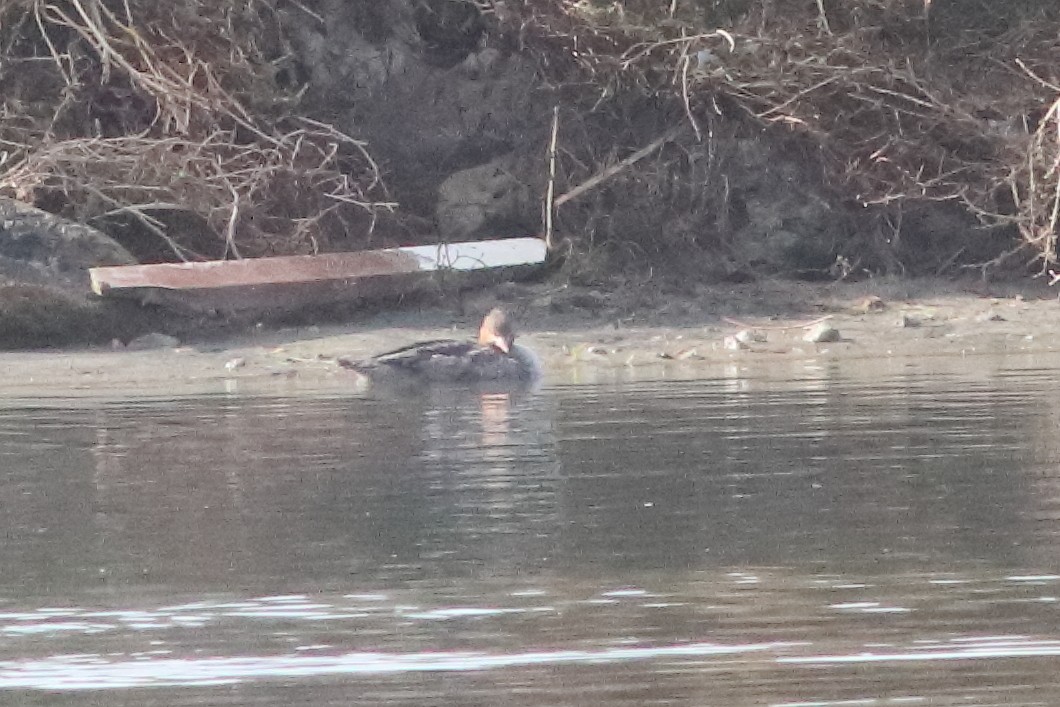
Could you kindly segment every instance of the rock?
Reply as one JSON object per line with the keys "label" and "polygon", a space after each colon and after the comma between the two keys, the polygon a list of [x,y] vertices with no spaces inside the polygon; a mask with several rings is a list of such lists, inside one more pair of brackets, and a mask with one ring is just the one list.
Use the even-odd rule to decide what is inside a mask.
{"label": "rock", "polygon": [[537,309],[546,310],[551,310],[556,309],[553,296],[548,293],[546,293],[533,298],[530,303],[530,306]]}
{"label": "rock", "polygon": [[132,255],[114,240],[91,227],[62,218],[11,199],[0,197],[0,348],[7,349],[83,343],[105,342],[115,338],[126,339],[137,325],[137,313],[128,305],[105,306],[91,295],[87,270],[98,265],[128,265],[136,262]]}
{"label": "rock", "polygon": [[1005,317],[998,313],[994,312],[986,312],[976,316],[976,321],[983,322],[995,322],[1006,321]]}
{"label": "rock", "polygon": [[759,343],[765,343],[767,339],[766,333],[756,330],[745,329],[738,332],[733,336],[742,343],[746,344]]}
{"label": "rock", "polygon": [[246,366],[246,359],[241,357],[237,357],[232,359],[231,359],[224,364],[225,370],[232,371]]}
{"label": "rock", "polygon": [[803,340],[812,343],[826,343],[837,342],[841,340],[841,336],[839,330],[833,327],[825,321],[813,327],[804,335]]}
{"label": "rock", "polygon": [[23,283],[0,286],[0,349],[12,349],[59,345],[83,342],[106,342],[116,335],[98,304],[62,288]]}
{"label": "rock", "polygon": [[765,333],[757,330],[745,329],[724,337],[722,343],[724,349],[733,351],[750,350],[755,343],[765,343],[767,338]]}
{"label": "rock", "polygon": [[578,288],[565,287],[535,299],[535,305],[540,301],[546,303],[549,309],[559,312],[575,309],[587,310],[595,315],[609,304],[607,296],[595,290],[585,290]]}
{"label": "rock", "polygon": [[500,224],[516,222],[533,198],[525,182],[517,177],[511,155],[504,155],[484,164],[452,173],[438,188],[438,197],[435,216],[443,240],[457,241],[480,236],[494,237],[498,235],[490,230]]}
{"label": "rock", "polygon": [[903,313],[898,322],[898,326],[902,328],[916,328],[921,326],[922,324],[921,320]]}
{"label": "rock", "polygon": [[853,310],[858,313],[865,313],[881,311],[885,310],[887,306],[883,299],[878,296],[871,295],[864,298],[854,305]]}
{"label": "rock", "polygon": [[727,350],[738,351],[743,350],[747,350],[751,348],[749,343],[742,340],[735,335],[729,335],[723,338],[723,347]]}
{"label": "rock", "polygon": [[107,265],[127,265],[136,263],[135,258],[114,240],[97,230],[7,198],[0,198],[0,275],[13,282],[44,286],[51,286],[87,296],[90,291],[87,270],[92,267]]}
{"label": "rock", "polygon": [[136,337],[127,343],[126,350],[133,351],[138,351],[170,348],[174,348],[180,345],[180,341],[175,337],[156,332],[153,332]]}
{"label": "rock", "polygon": [[608,300],[606,296],[598,291],[593,290],[587,291],[571,291],[567,299],[567,301],[571,307],[589,310],[595,312],[603,308],[608,304]]}
{"label": "rock", "polygon": [[571,347],[563,346],[563,352],[575,361],[592,361],[617,352],[598,345],[592,345],[581,343]]}

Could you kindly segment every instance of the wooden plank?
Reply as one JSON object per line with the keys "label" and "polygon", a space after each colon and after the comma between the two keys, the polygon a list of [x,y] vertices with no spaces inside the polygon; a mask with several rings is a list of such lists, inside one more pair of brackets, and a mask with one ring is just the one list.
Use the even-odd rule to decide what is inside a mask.
{"label": "wooden plank", "polygon": [[545,242],[538,238],[515,238],[510,239],[395,248],[369,251],[192,263],[173,263],[92,268],[89,272],[93,291],[102,296],[137,297],[151,302],[181,306],[200,311],[289,310],[307,306],[403,294],[429,284],[436,274],[450,272],[470,275],[510,268],[531,268],[543,264],[546,256]]}

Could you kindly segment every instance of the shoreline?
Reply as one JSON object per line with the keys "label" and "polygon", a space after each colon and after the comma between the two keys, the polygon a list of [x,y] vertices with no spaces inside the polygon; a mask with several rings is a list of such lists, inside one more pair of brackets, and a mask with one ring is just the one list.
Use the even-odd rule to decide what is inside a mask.
{"label": "shoreline", "polygon": [[[340,355],[364,357],[422,339],[471,337],[480,311],[499,302],[517,313],[521,328],[520,342],[535,350],[545,366],[547,383],[597,379],[620,378],[712,377],[720,366],[767,364],[786,369],[798,362],[917,359],[956,356],[1004,356],[1060,352],[1060,309],[1054,289],[1001,284],[984,293],[970,292],[959,284],[934,281],[897,281],[836,285],[774,281],[747,285],[701,287],[683,294],[643,289],[610,296],[571,287],[559,293],[544,286],[520,286],[514,298],[510,286],[466,296],[463,313],[437,303],[378,311],[346,323],[272,328],[260,325],[245,331],[217,335],[173,347],[131,352],[106,346],[2,353],[0,357],[8,374],[0,387],[8,398],[163,396],[217,392],[230,389],[343,390],[344,371],[329,361]],[[839,331],[842,340],[831,343],[804,342],[805,323],[822,319]],[[726,339],[744,328],[758,329],[764,338],[736,351],[727,347]]]}

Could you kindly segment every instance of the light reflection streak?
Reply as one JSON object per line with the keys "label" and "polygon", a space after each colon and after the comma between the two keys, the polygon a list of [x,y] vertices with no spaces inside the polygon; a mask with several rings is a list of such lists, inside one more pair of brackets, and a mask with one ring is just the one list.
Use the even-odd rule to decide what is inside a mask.
{"label": "light reflection streak", "polygon": [[854,664],[888,662],[908,662],[1019,658],[1060,656],[1060,640],[1040,640],[1017,637],[991,637],[983,639],[968,638],[954,639],[952,648],[935,645],[909,651],[892,651],[879,653],[867,651],[854,654],[842,654],[807,656],[784,656],[776,658],[778,663],[819,665],[832,664]]}
{"label": "light reflection streak", "polygon": [[732,645],[692,643],[661,646],[494,654],[467,652],[425,652],[405,654],[357,652],[331,656],[313,656],[301,655],[188,659],[146,658],[115,660],[98,656],[57,656],[36,660],[0,662],[0,689],[94,690],[130,688],[216,685],[250,681],[345,675],[426,672],[478,671],[541,665],[581,664],[602,664],[666,658],[699,658],[776,650],[795,644],[775,643]]}

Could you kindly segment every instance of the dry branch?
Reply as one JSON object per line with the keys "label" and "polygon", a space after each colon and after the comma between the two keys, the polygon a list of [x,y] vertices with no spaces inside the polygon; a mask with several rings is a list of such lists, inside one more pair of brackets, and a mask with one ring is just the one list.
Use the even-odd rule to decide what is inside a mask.
{"label": "dry branch", "polygon": [[[980,3],[975,12],[948,17],[920,1],[840,0],[828,3],[683,3],[678,6],[632,0],[621,3],[571,3],[560,0],[505,0],[503,5],[524,46],[548,56],[547,66],[558,83],[573,83],[572,73],[600,90],[588,111],[601,113],[609,97],[639,93],[654,103],[669,97],[684,110],[694,128],[725,99],[762,123],[800,133],[818,144],[833,184],[866,205],[892,212],[926,199],[964,204],[986,226],[1013,227],[1046,267],[1057,262],[1057,232],[1060,227],[1060,78],[1055,63],[1060,51],[1060,6],[1050,2]],[[724,22],[724,7],[743,7]],[[564,51],[571,59],[564,65],[554,59]],[[607,155],[597,155],[596,163],[608,163]]]}
{"label": "dry branch", "polygon": [[617,174],[628,168],[657,150],[676,136],[683,126],[679,125],[672,128],[659,137],[620,161],[601,170],[586,180],[555,199],[553,207],[558,207],[595,188]]}
{"label": "dry branch", "polygon": [[[8,51],[0,79],[13,88],[0,98],[0,147],[7,150],[0,162],[0,191],[30,202],[59,204],[64,214],[87,222],[130,216],[183,260],[197,255],[166,232],[164,212],[195,214],[209,227],[222,250],[234,256],[311,252],[332,236],[365,236],[379,213],[396,207],[386,196],[377,166],[363,143],[324,123],[289,118],[291,98],[274,85],[265,51],[258,43],[267,23],[278,23],[272,1],[201,3],[197,0],[26,0],[0,3],[0,45]],[[27,64],[35,70],[36,84],[55,87],[51,102],[37,98],[42,88],[17,72]]]}

